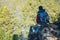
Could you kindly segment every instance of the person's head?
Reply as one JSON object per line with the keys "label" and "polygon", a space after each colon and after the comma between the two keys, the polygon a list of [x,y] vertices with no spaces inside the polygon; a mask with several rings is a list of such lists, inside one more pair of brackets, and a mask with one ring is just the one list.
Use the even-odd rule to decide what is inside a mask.
{"label": "person's head", "polygon": [[39,10],[42,10],[43,8],[43,6],[39,6]]}

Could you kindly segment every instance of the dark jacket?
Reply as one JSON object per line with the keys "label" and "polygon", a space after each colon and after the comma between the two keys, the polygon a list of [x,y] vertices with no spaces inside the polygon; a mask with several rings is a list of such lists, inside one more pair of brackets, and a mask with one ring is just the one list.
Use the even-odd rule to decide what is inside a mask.
{"label": "dark jacket", "polygon": [[37,16],[38,14],[38,20],[41,20],[38,22],[42,25],[44,25],[44,23],[48,23],[49,21],[49,16],[47,12],[43,9],[41,10],[39,10]]}

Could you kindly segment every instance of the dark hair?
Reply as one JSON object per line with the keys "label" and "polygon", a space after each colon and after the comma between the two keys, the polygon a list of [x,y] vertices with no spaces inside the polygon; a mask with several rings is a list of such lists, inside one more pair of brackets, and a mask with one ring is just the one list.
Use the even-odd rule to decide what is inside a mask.
{"label": "dark hair", "polygon": [[43,7],[41,6],[39,6],[39,10],[43,9]]}

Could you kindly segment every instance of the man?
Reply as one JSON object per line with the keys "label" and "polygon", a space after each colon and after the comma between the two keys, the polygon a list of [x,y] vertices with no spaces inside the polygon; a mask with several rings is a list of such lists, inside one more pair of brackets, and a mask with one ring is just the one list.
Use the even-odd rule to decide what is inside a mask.
{"label": "man", "polygon": [[41,24],[39,25],[44,26],[44,24],[49,23],[49,17],[48,13],[44,10],[42,6],[39,6],[39,10],[37,14],[36,20],[37,24]]}

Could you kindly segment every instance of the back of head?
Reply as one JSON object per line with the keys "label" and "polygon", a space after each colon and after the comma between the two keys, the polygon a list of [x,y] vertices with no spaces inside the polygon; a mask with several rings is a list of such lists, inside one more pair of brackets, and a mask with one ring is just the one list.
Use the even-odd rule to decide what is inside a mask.
{"label": "back of head", "polygon": [[39,11],[41,11],[45,12],[45,9],[43,9],[43,6],[39,6]]}
{"label": "back of head", "polygon": [[39,10],[42,10],[43,8],[43,6],[39,6]]}

